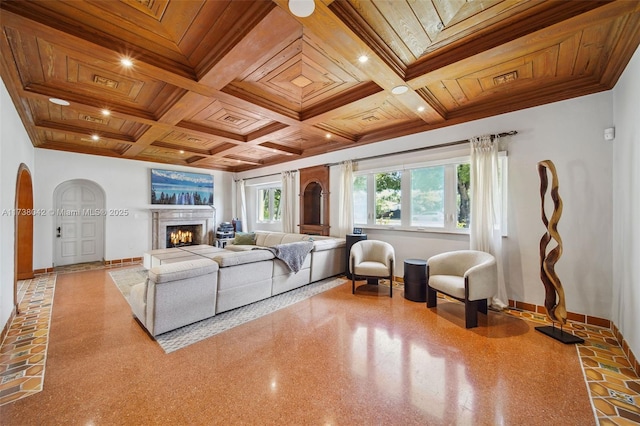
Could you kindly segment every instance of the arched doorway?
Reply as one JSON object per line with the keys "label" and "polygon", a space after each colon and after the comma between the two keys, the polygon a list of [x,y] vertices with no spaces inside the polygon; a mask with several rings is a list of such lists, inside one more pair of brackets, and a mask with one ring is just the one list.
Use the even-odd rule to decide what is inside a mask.
{"label": "arched doorway", "polygon": [[33,214],[29,213],[33,210],[33,191],[31,174],[28,167],[24,163],[19,166],[16,184],[15,207],[16,211],[15,220],[14,263],[14,302],[17,311],[19,302],[18,293],[18,281],[34,278],[33,265]]}
{"label": "arched doorway", "polygon": [[54,227],[54,265],[59,266],[104,260],[105,194],[102,188],[95,182],[83,179],[76,179],[61,183],[54,191],[54,198],[53,203],[55,212]]}

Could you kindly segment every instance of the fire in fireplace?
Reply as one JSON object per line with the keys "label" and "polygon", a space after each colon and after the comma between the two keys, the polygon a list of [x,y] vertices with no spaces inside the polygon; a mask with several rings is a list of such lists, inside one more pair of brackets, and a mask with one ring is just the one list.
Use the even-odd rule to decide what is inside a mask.
{"label": "fire in fireplace", "polygon": [[166,247],[178,247],[196,244],[200,244],[201,236],[200,234],[202,226],[198,225],[179,225],[177,226],[167,226],[166,235]]}

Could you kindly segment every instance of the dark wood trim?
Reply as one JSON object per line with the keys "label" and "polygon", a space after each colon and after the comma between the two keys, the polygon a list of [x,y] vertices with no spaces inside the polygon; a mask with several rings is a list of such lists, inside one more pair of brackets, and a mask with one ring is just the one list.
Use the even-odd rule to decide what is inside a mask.
{"label": "dark wood trim", "polygon": [[[300,224],[299,222],[300,233],[306,233],[326,236],[330,235],[330,204],[329,167],[325,165],[299,169],[300,189],[299,199],[300,203]],[[321,205],[311,202],[310,198],[305,196],[308,186],[314,183],[320,186],[321,194]],[[311,219],[311,214],[321,212],[318,222]]]}
{"label": "dark wood trim", "polygon": [[[30,279],[34,277],[33,266],[33,214],[15,214],[15,262],[16,280]],[[19,166],[16,184],[16,200],[15,205],[16,211],[26,211],[33,210],[33,192],[31,174],[27,166],[24,163]],[[14,293],[14,301],[16,300],[17,290]]]}

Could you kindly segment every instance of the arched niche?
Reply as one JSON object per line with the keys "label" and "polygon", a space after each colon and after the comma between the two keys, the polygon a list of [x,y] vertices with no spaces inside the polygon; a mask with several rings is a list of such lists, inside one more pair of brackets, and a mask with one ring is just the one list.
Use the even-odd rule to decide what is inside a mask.
{"label": "arched niche", "polygon": [[[18,280],[24,280],[34,278],[33,261],[33,223],[34,215],[28,214],[15,214],[14,264],[15,271],[14,278],[14,303],[16,307],[16,312],[19,312]],[[32,211],[34,209],[32,180],[29,168],[23,162],[19,167],[17,177],[16,186],[15,207],[18,212]]]}
{"label": "arched niche", "polygon": [[300,170],[300,233],[315,235],[323,235],[328,236],[330,231],[329,208],[329,167],[324,165],[307,168]]}

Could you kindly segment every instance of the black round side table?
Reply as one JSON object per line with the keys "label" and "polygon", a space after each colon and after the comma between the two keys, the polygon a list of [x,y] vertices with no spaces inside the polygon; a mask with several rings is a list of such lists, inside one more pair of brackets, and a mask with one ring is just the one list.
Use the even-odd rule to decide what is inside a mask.
{"label": "black round side table", "polygon": [[404,262],[404,297],[409,300],[416,302],[426,302],[426,271],[427,261],[420,259],[406,259]]}

